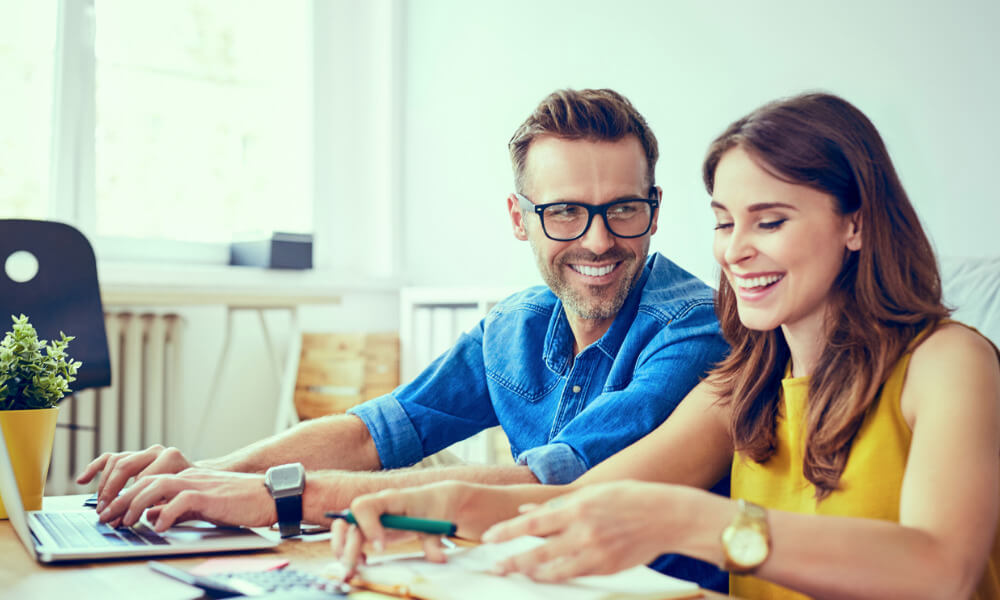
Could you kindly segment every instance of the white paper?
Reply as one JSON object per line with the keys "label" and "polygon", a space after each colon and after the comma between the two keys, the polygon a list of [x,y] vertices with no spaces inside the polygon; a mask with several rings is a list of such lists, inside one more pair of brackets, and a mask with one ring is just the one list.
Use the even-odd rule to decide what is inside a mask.
{"label": "white paper", "polygon": [[663,575],[643,566],[635,567],[612,575],[579,577],[560,584],[537,583],[522,575],[497,576],[489,572],[497,562],[507,557],[527,551],[543,542],[542,538],[522,537],[499,544],[488,544],[448,551],[448,562],[444,564],[431,563],[419,555],[408,555],[369,560],[369,564],[359,569],[362,579],[375,583],[407,586],[412,594],[437,600],[466,599],[474,597],[478,600],[507,600],[514,598],[529,600],[604,600],[615,598],[634,600],[648,598],[684,598],[700,596],[697,584]]}

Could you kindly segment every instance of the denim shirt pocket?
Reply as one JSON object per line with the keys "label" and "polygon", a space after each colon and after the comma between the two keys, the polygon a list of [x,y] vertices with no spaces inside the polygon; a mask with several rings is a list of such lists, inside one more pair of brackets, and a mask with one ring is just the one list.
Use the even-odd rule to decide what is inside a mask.
{"label": "denim shirt pocket", "polygon": [[624,357],[620,355],[611,366],[606,378],[602,389],[602,393],[614,393],[625,389],[632,384],[636,374],[637,362],[634,357]]}
{"label": "denim shirt pocket", "polygon": [[602,389],[602,393],[611,393],[619,391],[625,389],[629,384],[632,378],[628,378],[630,379],[619,381],[613,381],[609,380]]}
{"label": "denim shirt pocket", "polygon": [[487,363],[486,374],[491,384],[498,386],[510,395],[530,403],[535,403],[550,395],[562,382],[562,378],[550,372],[544,365],[538,364],[517,363],[513,361],[501,360],[493,364]]}
{"label": "denim shirt pocket", "polygon": [[548,396],[561,385],[562,379],[560,375],[551,371],[544,360],[545,337],[552,308],[529,302],[522,302],[513,307],[498,307],[486,320],[483,344],[483,356],[485,371],[489,386],[496,395],[495,400],[508,396],[531,403],[536,403]]}

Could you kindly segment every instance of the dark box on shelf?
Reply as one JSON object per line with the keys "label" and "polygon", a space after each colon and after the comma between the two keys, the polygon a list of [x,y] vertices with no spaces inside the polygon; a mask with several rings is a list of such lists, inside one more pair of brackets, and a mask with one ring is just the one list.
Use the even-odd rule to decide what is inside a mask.
{"label": "dark box on shelf", "polygon": [[230,256],[230,265],[236,265],[283,269],[312,269],[312,235],[282,232],[274,232],[268,237],[235,241],[231,243]]}

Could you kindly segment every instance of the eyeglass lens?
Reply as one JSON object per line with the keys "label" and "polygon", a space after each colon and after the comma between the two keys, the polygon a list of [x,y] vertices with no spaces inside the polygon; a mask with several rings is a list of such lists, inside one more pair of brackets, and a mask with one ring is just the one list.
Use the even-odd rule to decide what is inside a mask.
{"label": "eyeglass lens", "polygon": [[[652,209],[647,201],[626,201],[604,206],[605,224],[614,235],[622,237],[634,237],[642,235],[651,224]],[[567,240],[582,236],[590,221],[590,212],[585,206],[570,204],[559,204],[546,207],[541,214],[543,226],[548,237]],[[601,218],[596,213],[594,218]]]}

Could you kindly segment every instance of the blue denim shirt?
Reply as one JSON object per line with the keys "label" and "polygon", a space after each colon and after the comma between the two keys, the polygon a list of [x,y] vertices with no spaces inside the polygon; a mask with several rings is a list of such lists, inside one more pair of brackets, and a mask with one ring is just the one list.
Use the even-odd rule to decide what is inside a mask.
{"label": "blue denim shirt", "polygon": [[[653,254],[608,331],[596,342],[572,357],[574,339],[560,300],[545,285],[529,289],[505,299],[413,381],[348,411],[362,419],[372,434],[383,468],[404,467],[498,423],[508,436],[516,463],[528,466],[543,484],[569,483],[600,462],[644,436],[666,419],[704,374],[729,351],[715,318],[712,289],[661,255]],[[681,555],[663,555],[649,566],[664,573],[697,582],[701,587],[726,592],[729,577],[713,565]],[[728,477],[712,489],[728,497]]]}
{"label": "blue denim shirt", "polygon": [[653,254],[608,331],[596,342],[572,357],[574,339],[560,300],[545,285],[531,288],[502,300],[474,329],[462,335],[454,347],[438,358],[413,381],[348,411],[364,420],[374,440],[383,468],[405,467],[482,430],[500,424],[510,441],[512,455],[518,464],[527,465],[543,484],[569,483],[595,465],[644,436],[662,422],[714,363],[727,353],[714,312],[712,289],[661,255]]}

